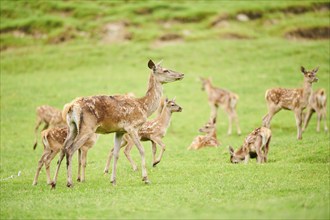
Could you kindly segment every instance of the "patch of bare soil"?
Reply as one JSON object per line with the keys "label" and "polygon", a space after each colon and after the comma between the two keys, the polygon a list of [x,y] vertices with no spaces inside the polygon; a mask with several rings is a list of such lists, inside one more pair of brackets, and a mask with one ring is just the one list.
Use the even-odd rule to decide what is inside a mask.
{"label": "patch of bare soil", "polygon": [[47,41],[48,43],[55,44],[63,43],[71,40],[76,38],[77,36],[77,35],[76,31],[72,28],[67,28],[66,30],[57,35],[53,37],[50,37]]}
{"label": "patch of bare soil", "polygon": [[223,39],[228,39],[239,40],[243,40],[254,39],[251,37],[246,35],[235,33],[225,33],[220,36]]}
{"label": "patch of bare soil", "polygon": [[118,22],[115,22],[106,24],[103,28],[102,31],[103,35],[102,40],[104,43],[111,43],[128,41],[132,39],[132,35],[127,29],[128,25],[130,25],[126,22],[122,21]]}
{"label": "patch of bare soil", "polygon": [[182,36],[178,34],[173,33],[169,33],[161,36],[152,44],[152,47],[156,47],[156,48],[165,46],[170,45],[182,43],[184,42],[184,40]]}
{"label": "patch of bare soil", "polygon": [[329,39],[330,37],[330,27],[314,27],[312,28],[299,28],[295,30],[287,32],[285,35],[286,38],[291,39],[308,39],[312,40],[323,39]]}

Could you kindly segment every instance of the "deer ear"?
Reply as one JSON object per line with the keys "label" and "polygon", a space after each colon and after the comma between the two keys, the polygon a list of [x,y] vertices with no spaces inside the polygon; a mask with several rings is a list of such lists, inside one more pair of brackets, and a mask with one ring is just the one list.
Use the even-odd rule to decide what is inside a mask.
{"label": "deer ear", "polygon": [[302,66],[301,67],[301,72],[305,74],[306,72],[305,68]]}
{"label": "deer ear", "polygon": [[229,150],[230,155],[233,155],[234,153],[234,148],[233,150],[232,146],[229,146],[228,150]]}
{"label": "deer ear", "polygon": [[150,59],[148,63],[149,70],[150,69],[154,69],[155,67],[155,66],[154,62]]}
{"label": "deer ear", "polygon": [[166,96],[165,102],[168,102],[168,98]]}
{"label": "deer ear", "polygon": [[314,74],[318,71],[319,67],[316,67],[316,68],[311,71],[314,73]]}

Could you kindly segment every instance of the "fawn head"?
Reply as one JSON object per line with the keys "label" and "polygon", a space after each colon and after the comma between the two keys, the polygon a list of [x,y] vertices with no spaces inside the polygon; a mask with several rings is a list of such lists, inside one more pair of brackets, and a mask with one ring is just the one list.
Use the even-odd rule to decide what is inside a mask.
{"label": "fawn head", "polygon": [[230,160],[231,163],[235,163],[236,164],[243,161],[245,159],[245,155],[242,148],[237,152],[235,154],[235,152],[232,146],[229,146]]}
{"label": "fawn head", "polygon": [[213,131],[214,131],[214,130],[216,126],[216,120],[214,119],[211,121],[210,121],[204,125],[204,126],[199,129],[199,132],[204,133],[209,133]]}
{"label": "fawn head", "polygon": [[164,68],[159,64],[161,63],[156,64],[151,60],[149,60],[148,65],[148,66],[153,72],[153,74],[159,82],[163,84],[166,83],[172,82],[183,79],[184,78],[184,74],[176,72],[175,71]]}
{"label": "fawn head", "polygon": [[317,70],[318,72],[319,67],[316,68],[310,71],[306,70],[302,65],[301,67],[301,71],[304,75],[305,81],[306,79],[309,83],[313,83],[318,81],[318,78],[316,76]]}
{"label": "fawn head", "polygon": [[200,79],[202,83],[202,91],[206,91],[205,90],[206,85],[210,83],[210,79],[208,78],[206,78],[200,77]]}
{"label": "fawn head", "polygon": [[168,100],[166,97],[165,102],[166,108],[170,109],[171,112],[181,112],[182,110],[182,108],[180,106],[175,103],[175,98],[171,100]]}

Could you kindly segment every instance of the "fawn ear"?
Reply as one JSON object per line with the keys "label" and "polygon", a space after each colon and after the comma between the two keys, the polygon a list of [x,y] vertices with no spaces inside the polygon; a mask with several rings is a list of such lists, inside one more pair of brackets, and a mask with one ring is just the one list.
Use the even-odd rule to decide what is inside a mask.
{"label": "fawn ear", "polygon": [[229,150],[230,155],[233,155],[234,153],[234,148],[233,150],[232,146],[229,146],[228,150]]}
{"label": "fawn ear", "polygon": [[165,102],[167,103],[168,102],[168,98],[166,96]]}
{"label": "fawn ear", "polygon": [[154,62],[150,59],[148,63],[149,70],[150,69],[154,69],[155,67],[155,66]]}
{"label": "fawn ear", "polygon": [[305,74],[306,72],[305,68],[302,66],[301,67],[301,72]]}
{"label": "fawn ear", "polygon": [[311,71],[315,74],[316,74],[319,68],[320,67],[317,67]]}

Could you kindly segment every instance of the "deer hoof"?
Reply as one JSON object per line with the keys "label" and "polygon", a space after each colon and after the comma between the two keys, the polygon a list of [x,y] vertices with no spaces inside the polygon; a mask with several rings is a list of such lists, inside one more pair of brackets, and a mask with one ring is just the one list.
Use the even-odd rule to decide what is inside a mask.
{"label": "deer hoof", "polygon": [[153,163],[153,167],[157,167],[155,166],[161,161],[156,161]]}
{"label": "deer hoof", "polygon": [[133,167],[133,171],[135,172],[139,170],[138,169],[137,167]]}
{"label": "deer hoof", "polygon": [[55,189],[56,187],[56,183],[55,182],[51,182],[50,186],[51,184],[51,189]]}
{"label": "deer hoof", "polygon": [[37,182],[33,182],[33,184],[31,185],[36,186],[37,184]]}
{"label": "deer hoof", "polygon": [[112,180],[110,181],[114,187],[115,185],[116,187],[116,180]]}
{"label": "deer hoof", "polygon": [[81,180],[79,176],[77,179],[78,182],[81,182]]}
{"label": "deer hoof", "polygon": [[67,187],[72,188],[73,186],[73,184],[69,182],[67,183]]}
{"label": "deer hoof", "polygon": [[148,179],[147,177],[143,177],[142,180],[143,182],[144,180],[145,184],[150,184],[151,183]]}
{"label": "deer hoof", "polygon": [[105,175],[108,174],[108,170],[104,170],[104,173]]}

